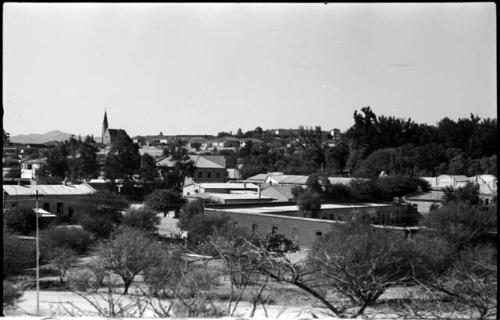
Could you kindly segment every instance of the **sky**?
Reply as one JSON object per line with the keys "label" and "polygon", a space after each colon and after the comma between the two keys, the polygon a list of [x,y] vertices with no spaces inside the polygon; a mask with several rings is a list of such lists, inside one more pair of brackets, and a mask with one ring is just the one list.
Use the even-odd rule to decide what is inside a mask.
{"label": "sky", "polygon": [[3,3],[3,127],[12,135],[47,132],[57,130],[75,134],[101,136],[103,113],[107,111],[109,127],[125,129],[130,136],[152,134],[216,134],[221,131],[254,130],[258,125],[264,129],[321,126],[323,130],[338,128],[344,131],[353,125],[353,112],[369,105],[376,114],[411,119],[418,123],[435,124],[444,117],[455,119],[478,115],[482,118],[497,118],[496,20],[495,3],[491,3],[377,4],[263,4],[176,4],[168,3],[133,4],[125,3],[91,4]]}

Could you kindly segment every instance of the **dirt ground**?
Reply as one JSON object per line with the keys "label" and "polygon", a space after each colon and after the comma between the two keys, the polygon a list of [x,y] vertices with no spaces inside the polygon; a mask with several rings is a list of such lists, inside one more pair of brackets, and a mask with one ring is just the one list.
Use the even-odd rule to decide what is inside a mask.
{"label": "dirt ground", "polygon": [[[260,304],[257,308],[253,319],[336,319],[323,307],[315,300],[296,287],[282,283],[270,282],[262,296],[266,302],[265,309]],[[86,299],[79,294],[69,290],[56,288],[42,289],[40,293],[40,315],[44,317],[98,317],[100,313],[96,310],[108,307],[106,300],[108,296],[103,292],[99,294],[86,294]],[[144,302],[138,304],[146,307],[141,312],[137,307],[137,302],[146,299],[144,295],[146,286],[141,275],[135,278],[127,296],[121,296],[121,280],[117,275],[105,280],[117,287],[112,295],[114,304],[130,307],[124,315],[125,318],[140,317],[154,318],[158,316],[150,305]],[[4,309],[4,314],[8,317],[23,317],[36,315],[36,293],[32,287],[24,292],[16,307]],[[233,317],[224,319],[249,319],[252,308],[252,301],[256,288],[250,287],[244,293]],[[230,295],[230,279],[222,276],[213,291],[217,299],[219,308],[227,309]],[[404,314],[397,315],[390,309],[385,306],[379,306],[367,309],[366,313],[370,319],[388,319],[403,318]],[[181,231],[177,226],[177,219],[173,219],[173,211],[165,217],[160,213],[161,221],[158,230],[163,235],[177,234]],[[383,300],[408,297],[412,290],[411,288],[391,288],[380,298]],[[215,273],[223,267],[222,262],[215,260],[204,262],[198,262],[200,269],[210,273]],[[302,250],[288,255],[291,261],[296,262],[307,258],[308,251]],[[79,265],[68,272],[69,278],[74,273],[83,271],[82,266],[92,257],[82,257],[79,261]],[[58,278],[48,272],[42,276],[43,283],[57,283]],[[169,301],[154,299],[152,303],[160,303],[167,305]]]}

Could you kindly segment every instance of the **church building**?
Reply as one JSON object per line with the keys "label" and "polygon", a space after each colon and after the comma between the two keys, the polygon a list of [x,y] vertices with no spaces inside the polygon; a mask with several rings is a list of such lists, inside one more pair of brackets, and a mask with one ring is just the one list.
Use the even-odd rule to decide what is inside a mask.
{"label": "church building", "polygon": [[110,146],[114,142],[113,141],[120,133],[121,132],[127,136],[128,138],[128,136],[125,130],[121,129],[111,129],[108,127],[107,112],[105,111],[103,123],[102,127],[101,144],[105,146]]}

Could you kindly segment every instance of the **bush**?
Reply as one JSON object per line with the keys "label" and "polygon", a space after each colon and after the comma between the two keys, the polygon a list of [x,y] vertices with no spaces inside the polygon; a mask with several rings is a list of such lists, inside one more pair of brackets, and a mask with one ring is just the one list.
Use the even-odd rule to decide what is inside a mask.
{"label": "bush", "polygon": [[73,227],[68,227],[63,225],[51,228],[45,231],[41,234],[41,238],[45,240],[41,241],[47,243],[43,244],[48,247],[66,247],[73,250],[78,254],[86,253],[92,243],[91,235],[88,231],[80,229]]}
{"label": "bush", "polygon": [[4,308],[10,306],[15,306],[19,299],[22,297],[22,293],[18,286],[16,286],[13,282],[3,280],[3,306]]}
{"label": "bush", "polygon": [[355,315],[362,315],[367,307],[373,304],[390,287],[405,285],[413,283],[415,276],[423,280],[431,277],[429,270],[437,272],[443,272],[449,262],[448,249],[447,243],[435,238],[423,237],[413,242],[403,241],[402,235],[391,230],[377,229],[364,224],[348,223],[349,224],[335,226],[335,230],[320,238],[316,243],[310,257],[316,270],[321,270],[321,282],[334,289],[352,302],[353,306],[360,307]]}
{"label": "bush", "polygon": [[36,216],[32,208],[24,208],[24,207],[17,210],[8,210],[4,215],[4,222],[7,227],[13,232],[18,233],[25,235],[35,232],[36,226]]}
{"label": "bush", "polygon": [[4,233],[3,236],[3,278],[21,274],[28,268],[34,268],[36,264],[35,247],[35,241],[27,240],[22,240],[10,234]]}
{"label": "bush", "polygon": [[188,231],[188,243],[190,247],[195,247],[199,244],[205,241],[210,235],[214,234],[217,230],[221,230],[228,227],[228,218],[220,217],[213,217],[205,216],[203,213],[192,216],[190,219],[182,219],[179,221],[179,225],[182,230]]}
{"label": "bush", "polygon": [[157,261],[144,271],[144,281],[148,286],[151,293],[156,296],[165,296],[168,294],[175,295],[178,285],[183,278],[183,274],[185,271],[185,264],[181,257],[182,252],[178,249],[167,249],[163,248],[157,252],[155,259]]}
{"label": "bush", "polygon": [[59,278],[60,284],[63,284],[66,276],[67,271],[77,263],[77,258],[76,254],[73,250],[64,246],[62,247],[53,247],[49,253],[50,263],[57,269]]}
{"label": "bush", "polygon": [[164,189],[162,190],[156,190],[152,193],[145,197],[145,202],[146,206],[158,212],[163,212],[165,216],[170,210],[175,210],[176,214],[180,209],[184,201],[182,198],[180,193]]}
{"label": "bush", "polygon": [[453,201],[442,207],[430,212],[423,222],[423,224],[442,236],[450,243],[454,244],[456,253],[467,247],[473,246],[489,238],[491,232],[496,232],[497,224],[497,213],[496,206],[489,207],[485,207],[474,205],[469,205],[468,203],[457,201]]}
{"label": "bush", "polygon": [[150,210],[146,209],[129,209],[126,213],[123,218],[122,223],[127,226],[139,229],[146,232],[154,232],[157,230],[157,226],[160,222],[160,218],[156,214],[156,213]]}
{"label": "bush", "polygon": [[297,204],[301,211],[303,211],[307,214],[310,214],[312,218],[316,218],[321,208],[320,194],[316,193],[312,193],[308,191],[305,192],[299,195],[297,202]]}
{"label": "bush", "polygon": [[112,231],[121,223],[122,219],[122,214],[118,209],[109,207],[103,207],[97,208],[89,208],[84,212],[78,213],[76,216],[77,222],[86,230],[93,233],[96,237],[101,238],[108,238]]}
{"label": "bush", "polygon": [[268,251],[282,253],[291,252],[295,252],[299,250],[299,248],[294,242],[287,238],[282,234],[277,234],[273,235],[269,235],[267,240],[266,243],[266,248]]}
{"label": "bush", "polygon": [[352,198],[351,189],[346,185],[338,183],[334,183],[336,184],[331,184],[326,187],[325,194],[324,193],[325,198],[331,200],[341,202],[348,202],[352,200]]}
{"label": "bush", "polygon": [[86,292],[88,289],[92,287],[91,280],[93,278],[93,274],[92,271],[85,269],[81,269],[83,270],[78,270],[73,273],[70,275],[68,280],[70,287],[74,290],[82,292]]}

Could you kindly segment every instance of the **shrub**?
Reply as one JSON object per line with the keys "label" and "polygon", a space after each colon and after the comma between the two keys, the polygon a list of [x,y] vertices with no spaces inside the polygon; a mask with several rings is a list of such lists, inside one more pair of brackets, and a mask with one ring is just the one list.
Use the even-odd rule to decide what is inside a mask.
{"label": "shrub", "polygon": [[168,294],[175,295],[179,284],[182,281],[185,270],[185,264],[181,256],[181,251],[177,249],[165,249],[165,248],[158,251],[153,264],[144,271],[144,281],[148,286],[151,293],[156,296],[160,295],[165,296]]}
{"label": "shrub", "polygon": [[49,255],[50,259],[50,263],[57,268],[60,284],[63,284],[67,272],[77,261],[76,253],[72,250],[68,248],[63,246],[64,247],[53,247]]}
{"label": "shrub", "polygon": [[31,208],[23,208],[25,207],[14,210],[8,210],[4,215],[4,222],[7,227],[13,232],[18,233],[25,235],[35,232],[36,226],[36,216],[34,212]]}
{"label": "shrub", "polygon": [[205,216],[203,213],[192,216],[190,219],[180,219],[179,224],[181,229],[188,231],[188,243],[190,247],[194,247],[203,242],[211,235],[218,230],[221,230],[228,227],[228,219],[223,217],[213,217]]}
{"label": "shrub", "polygon": [[184,201],[181,196],[180,193],[164,189],[163,190],[159,189],[161,190],[156,190],[152,193],[145,197],[145,202],[146,206],[158,212],[163,212],[165,216],[170,210],[175,210],[176,214],[180,209]]}
{"label": "shrub", "polygon": [[51,247],[66,247],[73,250],[78,254],[86,253],[92,243],[91,234],[87,231],[73,227],[63,226],[65,225],[51,228],[45,231],[41,234],[41,238],[48,243],[44,245]]}
{"label": "shrub", "polygon": [[308,191],[305,192],[299,195],[297,202],[298,207],[303,211],[308,214],[310,214],[312,218],[316,218],[318,213],[319,212],[321,208],[320,195],[319,193],[312,193]]}
{"label": "shrub", "polygon": [[3,236],[3,276],[4,278],[15,275],[22,274],[26,269],[35,267],[36,263],[35,250],[35,241],[27,240],[22,240],[10,234],[4,233]]}
{"label": "shrub", "polygon": [[93,278],[93,274],[92,271],[85,269],[81,269],[83,270],[78,270],[74,272],[70,275],[68,280],[70,287],[74,290],[78,291],[85,292],[90,288],[92,287],[91,280]]}
{"label": "shrub", "polygon": [[315,268],[321,271],[321,282],[333,288],[342,295],[350,300],[353,305],[359,307],[355,315],[362,315],[367,307],[373,304],[388,288],[412,283],[417,273],[419,278],[431,277],[428,270],[444,271],[449,260],[447,253],[449,249],[446,243],[434,238],[419,238],[426,242],[419,243],[418,241],[410,242],[403,241],[402,235],[391,230],[377,229],[364,224],[348,223],[349,224],[335,226],[335,230],[322,237],[315,245],[310,257]]}
{"label": "shrub", "polygon": [[467,203],[458,201],[453,201],[442,207],[430,212],[423,222],[423,224],[430,228],[443,237],[450,243],[454,244],[455,248],[455,253],[469,246],[473,246],[488,238],[490,232],[496,232],[497,222],[497,213],[496,206],[486,207],[471,205]]}
{"label": "shrub", "polygon": [[9,281],[4,280],[3,283],[3,307],[15,306],[18,301],[22,296],[22,293],[18,286],[17,286],[13,283]]}
{"label": "shrub", "polygon": [[108,238],[112,231],[121,223],[122,219],[122,214],[118,209],[109,207],[99,207],[101,208],[89,207],[85,212],[81,212],[76,215],[77,222],[82,225],[84,229],[89,231],[93,233],[96,237],[101,238]]}
{"label": "shrub", "polygon": [[156,214],[155,212],[147,209],[129,209],[126,213],[123,218],[122,223],[127,226],[139,229],[146,232],[153,232],[157,230],[157,226],[160,222],[160,218]]}

